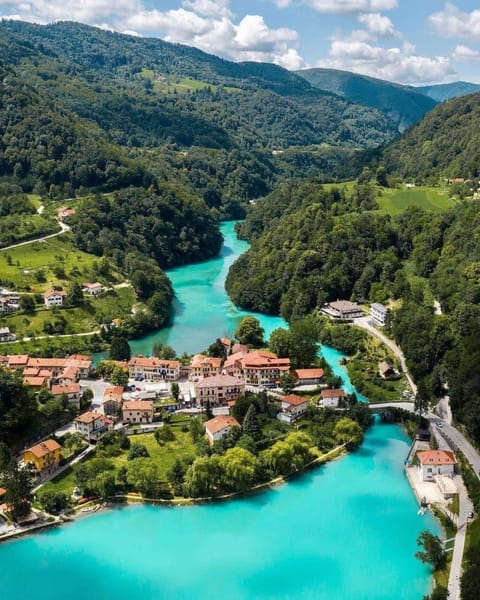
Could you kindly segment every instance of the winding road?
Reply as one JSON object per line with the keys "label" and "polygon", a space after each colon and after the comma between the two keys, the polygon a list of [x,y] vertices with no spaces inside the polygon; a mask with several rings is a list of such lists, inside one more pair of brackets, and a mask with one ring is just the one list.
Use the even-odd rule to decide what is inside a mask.
{"label": "winding road", "polygon": [[32,239],[7,246],[0,249],[0,251],[5,251],[37,242],[42,242],[45,240],[53,238],[63,234],[71,230],[70,226],[61,221],[57,221],[61,228],[58,232],[37,238]]}

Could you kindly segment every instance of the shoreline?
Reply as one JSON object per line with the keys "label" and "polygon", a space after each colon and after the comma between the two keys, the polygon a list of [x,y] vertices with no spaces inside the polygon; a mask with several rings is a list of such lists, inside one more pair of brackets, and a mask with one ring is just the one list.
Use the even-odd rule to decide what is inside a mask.
{"label": "shoreline", "polygon": [[[46,523],[38,524],[20,531],[15,530],[5,535],[0,535],[0,545],[5,542],[9,542],[28,535],[33,535],[46,529],[74,523],[84,518],[112,509],[139,504],[170,507],[184,507],[211,504],[244,498],[277,488],[292,479],[329,462],[336,460],[348,454],[345,444],[341,444],[323,455],[315,458],[302,468],[287,475],[276,477],[266,482],[260,483],[247,490],[214,496],[197,498],[187,498],[179,497],[170,499],[154,498],[146,498],[133,492],[113,496],[103,503],[93,500],[80,506],[73,508],[72,513],[61,516],[50,515],[54,520]],[[93,506],[104,504],[98,509],[93,511]],[[92,509],[85,512],[81,510],[90,507]]]}

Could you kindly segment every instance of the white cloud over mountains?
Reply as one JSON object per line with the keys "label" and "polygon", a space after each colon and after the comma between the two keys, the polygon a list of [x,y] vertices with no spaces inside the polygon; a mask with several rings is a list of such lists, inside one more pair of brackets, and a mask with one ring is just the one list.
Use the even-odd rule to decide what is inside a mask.
{"label": "white cloud over mountains", "polygon": [[[204,51],[231,59],[273,62],[289,69],[299,69],[307,65],[300,51],[301,40],[298,31],[288,26],[271,27],[265,15],[242,13],[241,3],[230,0],[178,0],[173,9],[154,8],[149,0],[0,0],[0,15],[42,23],[58,20],[74,20],[134,35],[147,35],[198,47]],[[474,46],[480,39],[480,10],[462,12],[453,2],[447,2],[441,10],[430,15],[427,20],[430,29],[443,37],[458,38],[458,45],[439,56],[422,56],[406,39],[406,35],[396,29],[394,22],[384,12],[404,5],[395,0],[269,0],[269,14],[278,9],[297,8],[311,12],[312,18],[324,21],[340,16],[351,30],[346,33],[339,32],[331,39],[327,55],[316,63],[320,66],[349,70],[403,83],[440,82],[452,74],[455,61],[472,64],[480,58],[480,50]],[[357,22],[357,28],[351,29],[353,22]],[[165,6],[161,0],[155,6]],[[278,15],[289,14],[281,10]],[[259,8],[267,5],[258,2]]]}
{"label": "white cloud over mountains", "polygon": [[182,0],[180,8],[168,10],[149,9],[142,0],[38,0],[30,0],[20,4],[11,0],[0,0],[0,7],[6,17],[20,18],[34,22],[45,23],[57,20],[73,20],[133,34],[140,33],[162,37],[168,41],[182,43],[195,46],[207,52],[218,54],[236,60],[248,60],[273,62],[289,69],[299,69],[305,64],[297,49],[298,33],[288,27],[270,28],[261,15],[246,15],[238,21],[231,11],[230,0]]}
{"label": "white cloud over mountains", "polygon": [[463,12],[453,3],[447,2],[444,7],[443,11],[433,13],[428,19],[429,24],[438,34],[444,37],[449,37],[467,39],[473,42],[480,42],[480,8],[469,13]]}

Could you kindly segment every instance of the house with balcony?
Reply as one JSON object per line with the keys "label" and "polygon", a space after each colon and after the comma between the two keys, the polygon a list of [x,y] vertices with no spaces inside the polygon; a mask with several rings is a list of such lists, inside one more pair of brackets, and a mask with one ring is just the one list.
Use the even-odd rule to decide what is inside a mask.
{"label": "house with balcony", "polygon": [[153,405],[153,401],[149,400],[131,400],[123,402],[122,411],[122,415],[123,421],[131,424],[150,423],[153,421],[154,410]]}
{"label": "house with balcony", "polygon": [[197,404],[204,406],[208,400],[211,406],[227,405],[230,402],[236,401],[239,397],[245,393],[245,383],[238,378],[230,375],[214,375],[203,379],[194,384],[195,395]]}
{"label": "house with balcony", "polygon": [[81,433],[83,437],[89,441],[96,442],[103,436],[103,434],[113,428],[113,421],[98,412],[88,411],[76,417],[74,420],[75,431]]}
{"label": "house with balcony", "polygon": [[308,399],[294,394],[290,394],[281,399],[282,410],[277,415],[277,419],[288,424],[292,424],[306,413],[308,406]]}
{"label": "house with balcony", "polygon": [[205,424],[206,435],[207,439],[211,445],[227,436],[231,429],[234,427],[240,428],[240,424],[234,417],[227,415],[220,415],[208,421]]}
{"label": "house with balcony", "polygon": [[52,473],[58,469],[61,457],[61,446],[54,440],[48,439],[33,446],[25,450],[23,454],[23,460],[26,465],[32,465],[39,474],[45,474]]}
{"label": "house with balcony", "polygon": [[131,359],[128,363],[128,367],[129,377],[139,380],[152,381],[177,381],[180,376],[180,361],[174,360],[167,360],[154,357],[142,357],[138,356]]}

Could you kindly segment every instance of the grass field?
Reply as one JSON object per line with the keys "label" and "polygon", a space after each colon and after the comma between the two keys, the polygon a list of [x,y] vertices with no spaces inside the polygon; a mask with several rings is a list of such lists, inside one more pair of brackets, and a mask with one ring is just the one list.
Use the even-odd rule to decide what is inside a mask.
{"label": "grass field", "polygon": [[403,186],[399,189],[382,189],[382,195],[376,198],[380,212],[394,216],[401,213],[410,206],[418,207],[430,212],[442,212],[455,206],[455,201],[450,198],[446,190],[438,187],[420,187],[408,189]]}
{"label": "grass field", "polygon": [[[218,86],[199,80],[191,78],[176,78],[157,75],[152,69],[143,69],[139,75],[142,78],[148,79],[153,82],[155,90],[164,93],[171,93],[175,92],[180,93],[184,93],[209,88],[214,92],[217,92]],[[224,86],[223,89],[228,93],[241,92],[239,88],[228,86]]]}
{"label": "grass field", "polygon": [[[153,434],[142,434],[129,437],[132,444],[141,444],[146,447],[151,458],[158,467],[160,481],[166,481],[168,473],[177,459],[181,459],[189,457],[195,458],[196,454],[195,449],[191,436],[188,432],[182,432],[180,427],[172,427],[175,434],[176,439],[161,446],[156,441]],[[42,492],[47,490],[66,493],[69,497],[71,495],[75,486],[75,475],[74,468],[69,468],[62,474],[42,487]],[[124,451],[120,456],[106,458],[113,463],[116,471],[123,466],[127,466],[133,462],[127,460],[128,451]],[[83,462],[87,465],[89,460],[97,456],[93,453]]]}
{"label": "grass field", "polygon": [[101,323],[108,323],[115,318],[125,318],[131,314],[131,307],[137,302],[132,287],[125,287],[107,291],[97,297],[91,298],[86,298],[83,305],[70,308],[61,308],[53,310],[45,308],[39,309],[34,314],[27,314],[23,312],[16,313],[0,318],[1,326],[7,326],[16,333],[17,338],[40,336],[45,335],[43,328],[46,322],[52,323],[62,317],[67,321],[63,334],[73,334],[93,331],[98,329]]}
{"label": "grass field", "polygon": [[[9,250],[0,251],[0,270],[2,282],[7,285],[36,293],[45,291],[55,285],[67,286],[72,280],[81,282],[99,278],[91,269],[100,259],[75,248],[69,233],[60,236]],[[118,273],[112,272],[112,283],[123,280]],[[62,269],[67,277],[62,277]]]}

